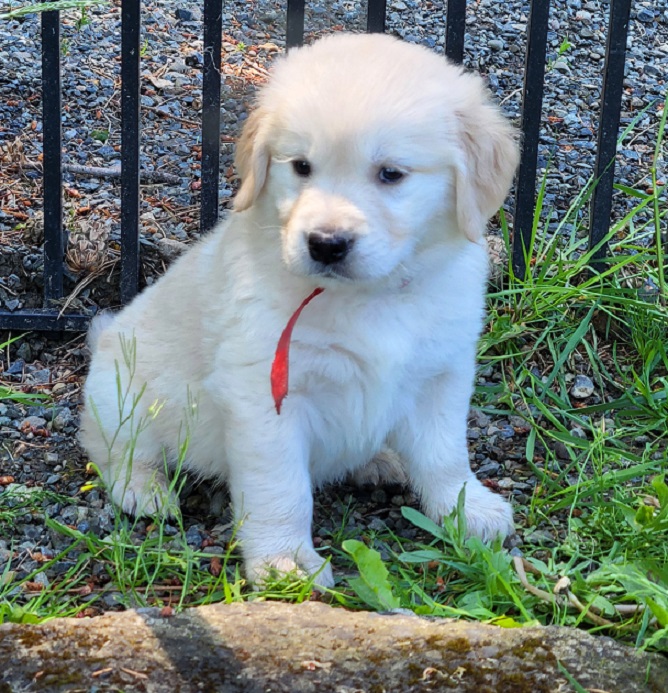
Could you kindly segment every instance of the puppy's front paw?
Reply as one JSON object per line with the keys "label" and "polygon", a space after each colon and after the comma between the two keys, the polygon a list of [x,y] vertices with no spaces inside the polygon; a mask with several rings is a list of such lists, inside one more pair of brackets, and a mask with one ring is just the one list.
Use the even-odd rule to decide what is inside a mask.
{"label": "puppy's front paw", "polygon": [[[466,482],[465,491],[465,510],[467,530],[468,535],[480,537],[484,541],[489,541],[498,537],[502,538],[514,532],[514,526],[512,509],[510,503],[500,495],[488,490],[477,478],[473,477]],[[456,497],[451,496],[452,500],[443,503],[429,504],[425,507],[425,513],[437,523],[441,523],[445,515],[449,515],[457,504]]]}
{"label": "puppy's front paw", "polygon": [[314,586],[326,589],[334,587],[334,579],[331,565],[312,549],[301,549],[291,553],[287,552],[260,558],[246,557],[244,565],[247,578],[256,588],[260,588],[270,580],[292,573],[304,578],[315,575]]}
{"label": "puppy's front paw", "polygon": [[514,533],[514,525],[512,508],[509,502],[502,496],[491,491],[476,479],[466,484],[465,509],[468,535],[477,536],[486,541],[499,537],[503,538]]}
{"label": "puppy's front paw", "polygon": [[164,473],[159,470],[138,470],[133,470],[129,480],[117,479],[110,482],[105,478],[107,490],[111,497],[112,501],[126,513],[137,517],[146,516],[156,516],[173,517],[178,513],[179,505],[179,500],[177,495],[169,489],[168,481]]}

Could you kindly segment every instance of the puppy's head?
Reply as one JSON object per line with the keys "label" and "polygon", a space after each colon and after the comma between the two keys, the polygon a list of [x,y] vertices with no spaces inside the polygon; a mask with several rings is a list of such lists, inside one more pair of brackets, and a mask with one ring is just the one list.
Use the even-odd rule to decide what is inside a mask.
{"label": "puppy's head", "polygon": [[513,130],[491,102],[480,78],[463,71],[427,49],[383,35],[338,34],[292,52],[277,65],[268,84],[260,91],[258,107],[248,119],[238,145],[236,162],[242,183],[234,204],[239,212],[260,204],[279,220],[283,260],[291,272],[344,281],[372,281],[390,275],[398,266],[407,264],[417,248],[458,236],[477,243],[484,231],[486,222],[504,201],[517,164],[518,152]]}

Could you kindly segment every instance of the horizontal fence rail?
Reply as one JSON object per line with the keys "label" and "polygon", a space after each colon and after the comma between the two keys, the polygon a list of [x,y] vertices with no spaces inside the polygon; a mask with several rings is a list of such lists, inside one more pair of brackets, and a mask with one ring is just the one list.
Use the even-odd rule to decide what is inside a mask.
{"label": "horizontal fence rail", "polygon": [[[64,251],[61,111],[61,48],[59,11],[42,12],[42,76],[43,92],[44,284],[44,309],[0,311],[0,330],[80,331],[86,329],[90,316],[70,313],[61,314],[53,302],[63,300]],[[140,128],[141,0],[123,0],[121,7],[122,28],[121,37],[121,237],[120,296],[123,303],[130,301],[139,289],[140,252]],[[515,190],[512,262],[516,277],[524,275],[533,226],[540,133],[545,75],[550,0],[531,0],[527,29],[527,41],[522,98],[522,152]],[[598,183],[592,196],[589,235],[590,248],[597,247],[596,258],[606,254],[604,239],[608,231],[612,204],[615,158],[620,121],[625,54],[632,0],[610,0],[595,174]],[[201,169],[200,228],[203,233],[218,221],[220,168],[222,0],[203,0],[202,160]],[[464,56],[467,0],[446,0],[445,53],[452,61],[461,62]],[[288,0],[286,8],[286,49],[303,44],[305,23],[305,0]],[[385,0],[368,0],[366,29],[370,32],[385,31],[387,7]]]}

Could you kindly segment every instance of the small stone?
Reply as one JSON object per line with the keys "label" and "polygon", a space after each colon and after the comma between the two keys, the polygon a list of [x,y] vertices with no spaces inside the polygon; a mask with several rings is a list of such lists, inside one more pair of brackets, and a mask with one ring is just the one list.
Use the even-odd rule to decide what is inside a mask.
{"label": "small stone", "polygon": [[104,146],[99,147],[96,151],[97,154],[107,160],[118,157],[118,153],[114,149],[114,148],[107,144],[102,145]]}
{"label": "small stone", "polygon": [[160,255],[165,261],[170,262],[174,261],[178,257],[187,249],[188,245],[180,241],[168,238],[163,238],[158,241],[158,251]]}
{"label": "small stone", "polygon": [[504,44],[503,40],[497,39],[492,39],[488,41],[489,48],[495,51],[499,51],[503,50],[504,46]]}
{"label": "small stone", "polygon": [[492,461],[490,461],[481,465],[477,470],[477,474],[485,477],[497,474],[500,468],[500,463]]}
{"label": "small stone", "polygon": [[200,548],[203,538],[202,534],[197,527],[190,527],[186,532],[186,541],[188,545],[196,548]]}
{"label": "small stone", "polygon": [[78,516],[78,510],[76,506],[67,506],[61,511],[60,516],[64,524],[72,525],[76,523]]}
{"label": "small stone", "polygon": [[41,585],[45,588],[49,587],[50,582],[45,572],[39,572],[34,576],[33,581],[34,582]]}
{"label": "small stone", "polygon": [[593,381],[587,375],[577,375],[574,380],[570,392],[572,396],[578,399],[585,399],[589,397],[593,394],[595,387]]}
{"label": "small stone", "polygon": [[530,531],[526,532],[524,536],[524,540],[530,544],[551,545],[554,543],[554,539],[551,533],[546,530],[536,529],[538,530]]}
{"label": "small stone", "polygon": [[508,425],[506,425],[501,428],[499,432],[499,436],[504,439],[509,439],[515,436],[515,431],[513,427]]}
{"label": "small stone", "polygon": [[554,445],[554,450],[556,455],[559,459],[566,460],[570,459],[569,450],[567,446],[561,441],[556,441]]}
{"label": "small stone", "polygon": [[640,8],[637,13],[637,17],[638,21],[645,23],[652,23],[654,20],[654,12],[646,8]]}
{"label": "small stone", "polygon": [[72,415],[71,411],[67,408],[64,407],[57,410],[52,420],[52,425],[54,430],[61,431],[72,422]]}
{"label": "small stone", "polygon": [[101,600],[106,607],[112,608],[116,608],[120,605],[124,605],[124,596],[117,592],[112,592],[103,595]]}
{"label": "small stone", "polygon": [[32,361],[32,351],[29,344],[25,341],[17,350],[16,354],[18,359],[20,358],[27,362]]}
{"label": "small stone", "polygon": [[571,69],[567,62],[560,59],[555,61],[552,67],[555,70],[562,73],[570,73]]}
{"label": "small stone", "polygon": [[178,528],[172,525],[166,523],[163,527],[163,533],[167,536],[176,536],[179,532]]}
{"label": "small stone", "polygon": [[51,371],[48,369],[40,369],[30,374],[30,381],[35,384],[46,384],[50,382],[51,376]]}
{"label": "small stone", "polygon": [[5,372],[6,374],[11,375],[21,375],[25,367],[25,361],[19,358],[13,362],[9,368]]}
{"label": "small stone", "polygon": [[476,426],[480,428],[484,428],[490,425],[491,420],[489,416],[480,410],[476,409],[473,409],[470,414],[470,423],[474,426]]}
{"label": "small stone", "polygon": [[387,496],[386,492],[382,489],[375,489],[371,494],[371,500],[375,503],[379,504],[383,504],[387,502]]}
{"label": "small stone", "polygon": [[587,434],[581,427],[575,426],[569,430],[572,436],[581,439],[586,440],[587,438]]}
{"label": "small stone", "polygon": [[29,428],[40,429],[45,427],[47,423],[45,419],[39,416],[29,416],[21,421],[20,426],[22,428]]}
{"label": "small stone", "polygon": [[109,504],[108,504],[96,513],[94,520],[100,534],[107,535],[113,530],[115,516],[113,507]]}
{"label": "small stone", "polygon": [[381,532],[387,530],[387,527],[384,521],[377,517],[374,517],[368,525],[369,529]]}
{"label": "small stone", "polygon": [[46,516],[50,518],[57,516],[60,512],[62,508],[62,504],[58,503],[47,505],[44,510]]}
{"label": "small stone", "polygon": [[187,22],[191,22],[196,21],[194,13],[190,10],[181,8],[175,9],[175,17],[180,21]]}
{"label": "small stone", "polygon": [[203,64],[203,54],[196,52],[194,52],[189,55],[185,57],[185,64],[190,67],[201,67]]}

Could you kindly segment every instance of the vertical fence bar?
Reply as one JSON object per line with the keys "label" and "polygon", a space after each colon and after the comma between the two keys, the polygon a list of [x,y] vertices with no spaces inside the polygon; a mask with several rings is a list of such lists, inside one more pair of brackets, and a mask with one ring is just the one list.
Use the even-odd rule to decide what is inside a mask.
{"label": "vertical fence bar", "polygon": [[463,58],[466,18],[466,0],[447,0],[446,29],[446,34],[445,53],[447,57],[457,63],[461,63]]}
{"label": "vertical fence bar", "polygon": [[523,136],[521,159],[517,178],[513,234],[512,262],[515,277],[523,278],[526,270],[525,249],[530,249],[535,203],[538,148],[542,111],[549,11],[549,0],[531,0],[528,24],[528,34],[522,102],[522,121],[521,128]]}
{"label": "vertical fence bar", "polygon": [[286,41],[287,49],[303,45],[304,28],[305,0],[288,0],[287,5],[287,18]]}
{"label": "vertical fence bar", "polygon": [[385,31],[386,11],[386,4],[387,0],[368,0],[367,17],[367,32],[372,33],[382,33]]}
{"label": "vertical fence bar", "polygon": [[[610,224],[617,143],[619,129],[624,75],[626,46],[632,0],[613,0],[610,4],[610,9],[601,101],[595,174],[597,181],[592,198],[590,212],[589,245],[590,249],[601,243],[608,232]],[[594,260],[601,260],[607,254],[607,244],[603,242],[593,255]]]}
{"label": "vertical fence bar", "polygon": [[60,53],[60,16],[58,11],[45,11],[41,16],[42,50],[42,98],[43,120],[43,185],[44,207],[44,302],[46,307],[50,300],[63,297],[63,258],[64,252],[62,186],[61,72]]}
{"label": "vertical fence bar", "polygon": [[140,153],[140,28],[141,0],[122,0],[121,13],[122,26],[121,33],[121,136],[122,140],[121,161],[121,250],[120,291],[121,301],[127,304],[138,292],[139,263]]}
{"label": "vertical fence bar", "polygon": [[219,210],[220,146],[221,72],[222,12],[222,0],[204,0],[203,22],[204,26],[202,106],[202,151],[201,174],[201,208],[200,229],[204,233],[214,226],[218,219]]}

